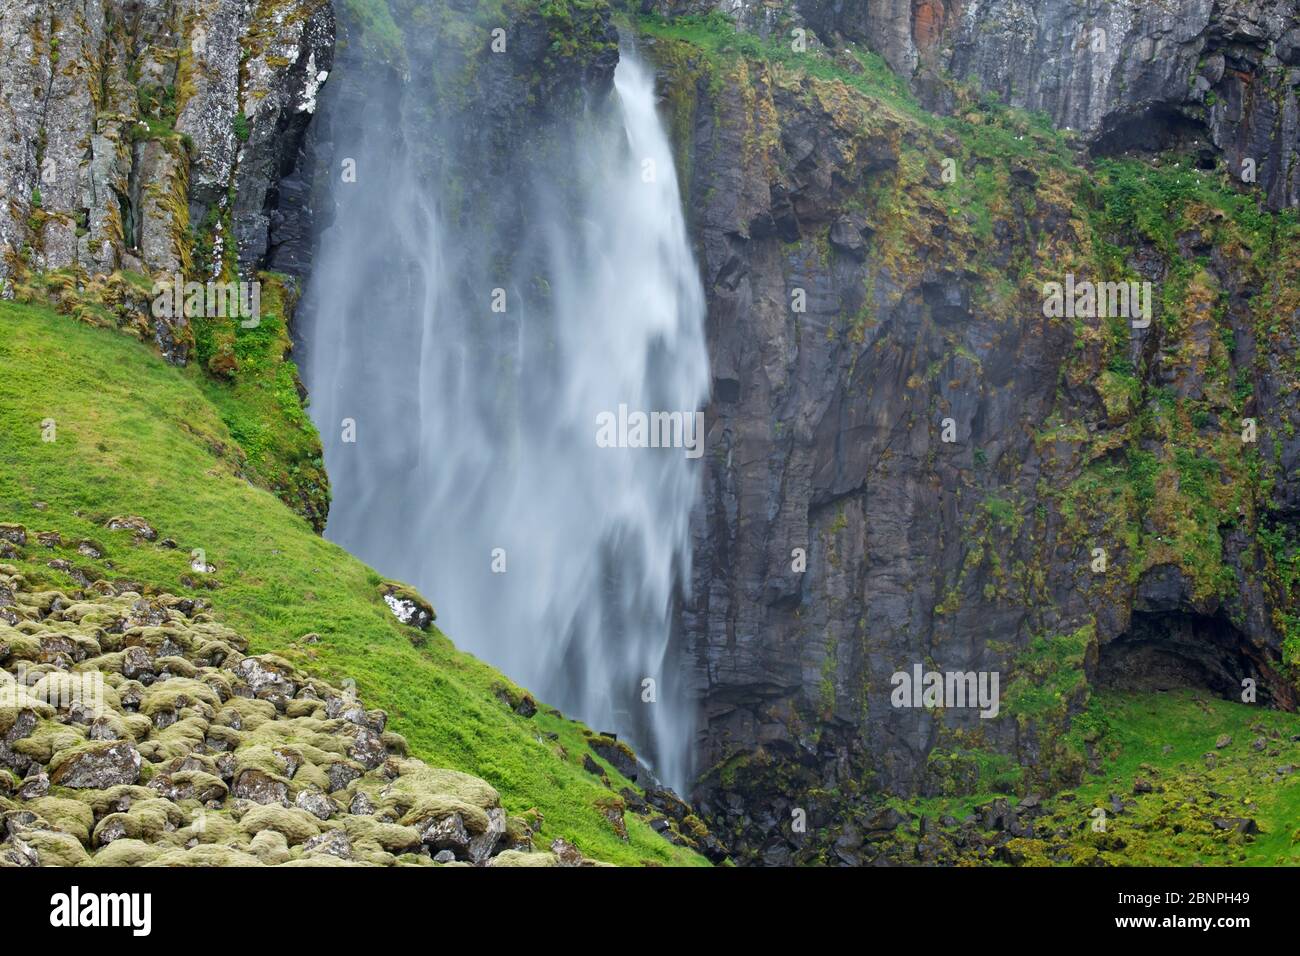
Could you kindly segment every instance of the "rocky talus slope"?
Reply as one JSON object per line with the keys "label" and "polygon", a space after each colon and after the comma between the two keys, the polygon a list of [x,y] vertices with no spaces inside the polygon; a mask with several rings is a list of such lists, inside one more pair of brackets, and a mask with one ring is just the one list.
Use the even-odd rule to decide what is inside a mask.
{"label": "rocky talus slope", "polygon": [[0,565],[0,779],[0,809],[5,823],[0,865],[454,865],[543,866],[588,864],[577,849],[557,835],[539,852],[541,815],[508,816],[495,789],[479,778],[411,759],[404,738],[387,729],[385,712],[366,709],[352,692],[312,678],[275,655],[245,656],[246,640],[213,619],[204,601],[159,593],[151,596],[100,581],[83,590],[34,590],[13,565]]}

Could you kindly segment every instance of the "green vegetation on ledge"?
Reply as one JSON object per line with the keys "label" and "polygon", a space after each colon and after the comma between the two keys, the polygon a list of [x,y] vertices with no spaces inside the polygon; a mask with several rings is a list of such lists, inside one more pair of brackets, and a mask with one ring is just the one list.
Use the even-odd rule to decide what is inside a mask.
{"label": "green vegetation on ledge", "polygon": [[[1094,764],[1081,783],[1042,801],[1040,815],[1031,816],[1034,832],[1012,838],[989,863],[1033,865],[1300,865],[1300,717],[1212,697],[1202,692],[1182,690],[1164,693],[1123,693],[1110,691],[1094,694],[1085,712],[1074,721]],[[909,816],[938,821],[941,837],[958,833],[960,823],[998,795],[987,790],[973,796],[891,801],[891,805]],[[909,849],[919,841],[914,825],[893,835],[899,847]],[[978,862],[959,853],[954,862]]]}
{"label": "green vegetation on ledge", "polygon": [[255,327],[246,327],[238,318],[194,318],[195,350],[199,366],[212,374],[191,376],[218,410],[231,435],[247,457],[247,474],[256,484],[272,491],[320,531],[325,527],[330,497],[318,432],[305,410],[306,394],[290,355],[293,346],[287,322],[295,306],[296,293],[285,277],[270,273],[261,273],[261,310]]}

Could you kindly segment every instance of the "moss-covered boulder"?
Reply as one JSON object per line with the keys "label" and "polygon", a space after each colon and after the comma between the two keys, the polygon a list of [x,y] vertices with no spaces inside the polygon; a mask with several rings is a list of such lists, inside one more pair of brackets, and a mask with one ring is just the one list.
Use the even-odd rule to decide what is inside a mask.
{"label": "moss-covered boulder", "polygon": [[133,746],[124,741],[91,743],[60,752],[51,762],[51,782],[56,785],[74,788],[105,789],[112,786],[135,783],[140,778],[141,755]]}

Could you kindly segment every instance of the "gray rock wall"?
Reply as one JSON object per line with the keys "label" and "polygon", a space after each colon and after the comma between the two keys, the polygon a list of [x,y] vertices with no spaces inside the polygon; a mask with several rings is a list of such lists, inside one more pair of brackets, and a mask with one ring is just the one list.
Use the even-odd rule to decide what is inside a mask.
{"label": "gray rock wall", "polygon": [[1273,208],[1300,205],[1300,32],[1294,0],[796,0],[775,4],[753,0],[647,0],[643,8],[671,15],[721,10],[756,33],[805,26],[831,45],[843,38],[875,49],[898,74],[915,79],[918,88],[938,110],[951,106],[946,79],[972,84],[1018,107],[1046,112],[1057,125],[1082,132],[1100,152],[1121,151],[1141,143],[1210,148],[1238,172],[1252,159]]}
{"label": "gray rock wall", "polygon": [[[51,0],[5,0],[0,3],[0,116],[9,134],[0,145],[0,284],[11,297],[9,279],[19,272],[75,269],[90,276],[125,269],[156,276],[182,270],[199,277],[219,273],[224,260],[246,272],[256,269],[267,257],[279,178],[293,169],[300,143],[332,61],[333,13],[329,0]],[[206,261],[191,262],[192,243],[201,234]]]}
{"label": "gray rock wall", "polygon": [[[835,83],[822,84],[756,63],[727,68],[661,41],[652,45],[689,174],[689,203],[709,304],[709,349],[713,372],[704,502],[697,516],[693,594],[681,617],[701,712],[699,801],[702,811],[744,858],[789,859],[788,822],[795,807],[843,820],[844,807],[877,791],[934,794],[995,785],[992,776],[959,756],[966,749],[1006,755],[1032,785],[1059,785],[1084,767],[1058,750],[1058,739],[1086,697],[1087,682],[1135,668],[1160,683],[1172,644],[1189,650],[1182,672],[1200,686],[1230,697],[1247,675],[1259,682],[1261,703],[1295,707],[1295,690],[1282,669],[1278,618],[1295,598],[1272,590],[1253,529],[1296,525],[1297,412],[1285,356],[1298,333],[1289,267],[1261,274],[1209,218],[1180,230],[1171,249],[1155,249],[1132,221],[1103,238],[1134,250],[1123,267],[1163,288],[1177,279],[1175,258],[1205,271],[1150,332],[1132,331],[1113,356],[1102,329],[1044,320],[1039,279],[1097,269],[1084,169],[1063,176],[1042,148],[971,155],[951,126],[931,127]],[[1112,509],[1101,490],[1081,496],[1079,481],[1100,463],[1127,470],[1130,455],[1205,457],[1223,487],[1250,481],[1213,444],[1244,415],[1256,416],[1269,435],[1259,452],[1271,479],[1230,512],[1196,518],[1231,584],[1209,593],[1195,560],[1171,547],[1188,507]],[[968,712],[892,707],[890,676],[917,664],[944,671],[999,672],[1004,693],[1036,637],[1078,642],[1077,683],[1066,687],[1048,720],[981,719]],[[1006,175],[1007,193],[982,198],[944,192],[939,158],[964,155],[960,175]],[[1140,423],[1170,396],[1207,412],[1168,435]],[[1112,363],[1131,369],[1138,393],[1122,408],[1103,392]],[[1090,550],[1105,546],[1117,575],[1090,572]],[[969,228],[990,198],[997,207],[982,237]],[[954,444],[939,437],[945,417],[958,426]],[[1052,420],[1072,423],[1057,438],[1043,436]],[[805,314],[790,306],[795,289],[807,293]],[[796,547],[807,552],[806,572],[791,567]],[[1288,291],[1266,306],[1273,281]],[[1051,684],[1046,666],[1031,682]]]}

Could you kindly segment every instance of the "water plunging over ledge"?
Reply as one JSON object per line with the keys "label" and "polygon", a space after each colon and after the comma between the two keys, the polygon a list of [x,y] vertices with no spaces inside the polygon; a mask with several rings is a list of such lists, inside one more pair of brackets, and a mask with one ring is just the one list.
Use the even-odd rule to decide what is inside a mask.
{"label": "water plunging over ledge", "polygon": [[[418,101],[420,89],[398,91],[361,71],[332,80],[359,87],[337,107],[352,113],[332,118],[336,172],[343,157],[355,159],[356,182],[333,182],[334,222],[324,231],[302,310],[309,353],[304,370],[334,492],[327,535],[383,572],[416,585],[439,611],[438,623],[455,641],[575,718],[626,735],[663,781],[681,790],[688,782],[693,721],[671,646],[673,607],[682,581],[689,581],[689,517],[699,490],[698,456],[682,448],[602,447],[597,441],[598,417],[621,411],[676,412],[689,422],[708,396],[708,366],[703,333],[704,297],[685,228],[670,146],[656,112],[653,75],[625,53],[615,75],[615,94],[564,130],[544,130],[549,147],[520,138],[516,177],[475,185],[477,195],[491,197],[486,215],[466,215],[460,171],[475,170],[475,156],[456,156],[453,121]],[[355,422],[355,441],[345,441],[344,419]]]}

